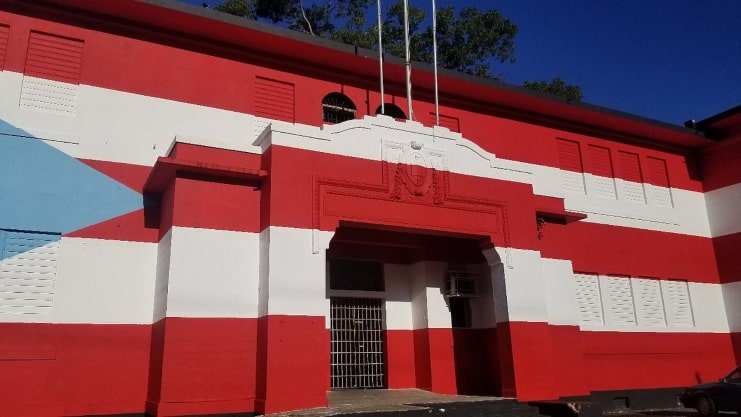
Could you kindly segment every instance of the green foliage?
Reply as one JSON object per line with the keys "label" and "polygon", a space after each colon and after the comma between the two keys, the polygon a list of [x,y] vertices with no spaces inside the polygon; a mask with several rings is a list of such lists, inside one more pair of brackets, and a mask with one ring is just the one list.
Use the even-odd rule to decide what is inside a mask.
{"label": "green foliage", "polygon": [[254,11],[252,6],[252,2],[248,0],[225,0],[221,3],[217,4],[214,8],[215,10],[231,14],[240,17],[255,18]]}
{"label": "green foliage", "polygon": [[523,87],[536,91],[562,97],[570,101],[579,102],[583,97],[581,89],[579,86],[568,84],[560,78],[554,78],[551,82],[543,81],[526,81],[523,83]]}
{"label": "green foliage", "polygon": [[[289,28],[369,49],[377,48],[377,29],[375,19],[368,19],[376,5],[376,0],[339,0],[307,1],[305,5],[302,0],[225,0],[215,6],[215,10],[253,19],[264,20],[283,25]],[[437,18],[438,38],[438,61],[440,66],[482,76],[490,76],[489,60],[493,59],[503,62],[514,62],[514,37],[518,28],[509,20],[504,18],[495,10],[481,11],[474,7],[464,7],[457,13],[454,5],[438,10]],[[422,27],[427,15],[421,7],[409,5],[410,29],[410,51],[412,60],[431,63],[433,59],[432,30],[431,26]],[[403,1],[398,0],[386,9],[383,24],[384,50],[391,55],[404,56],[404,12]]]}
{"label": "green foliage", "polygon": [[[311,34],[368,49],[377,49],[376,0],[222,0],[213,9],[247,18],[266,21]],[[464,7],[458,10],[452,5],[437,9],[438,66],[484,77],[493,77],[491,62],[510,63],[515,61],[515,50],[514,39],[518,29],[514,23],[493,9],[482,11],[475,7]],[[425,10],[409,4],[410,38],[410,54],[413,61],[433,63],[432,25],[422,26],[428,21]],[[405,56],[404,27],[404,8],[402,0],[397,0],[385,9],[383,24],[383,45],[385,53],[401,57]],[[566,84],[563,80],[557,78],[552,81],[524,82],[526,88],[557,95],[579,102],[582,96],[580,87]]]}

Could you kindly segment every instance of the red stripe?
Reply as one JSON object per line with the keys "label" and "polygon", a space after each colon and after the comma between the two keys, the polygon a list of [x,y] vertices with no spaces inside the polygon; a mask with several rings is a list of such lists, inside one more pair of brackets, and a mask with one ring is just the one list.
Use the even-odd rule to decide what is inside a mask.
{"label": "red stripe", "polygon": [[116,162],[86,159],[78,159],[83,163],[140,193],[143,193],[143,186],[152,168],[148,166],[138,165]]}
{"label": "red stripe", "polygon": [[720,279],[713,246],[713,240],[709,238],[614,226],[583,222],[577,222],[566,225],[547,224],[543,232],[541,251],[542,257],[571,260],[574,270],[605,275],[649,276],[653,277],[685,279],[692,282],[719,283]]}
{"label": "red stripe", "polygon": [[652,333],[582,332],[580,336],[584,354],[584,361],[589,389],[593,391],[633,389],[665,387],[680,387],[703,382],[715,381],[729,372],[735,365],[732,337],[728,334],[704,333]]}
{"label": "red stripe", "polygon": [[259,318],[258,329],[259,344],[257,353],[258,373],[257,379],[258,385],[256,411],[265,414],[305,408],[327,407],[326,393],[329,389],[330,367],[329,333],[325,328],[325,318],[306,316],[268,316]]}
{"label": "red stripe", "polygon": [[702,166],[703,186],[705,191],[710,191],[741,183],[741,169],[738,169],[738,163],[741,159],[741,136],[704,149],[702,155]]}
{"label": "red stripe", "polygon": [[148,242],[155,243],[160,240],[160,232],[157,220],[160,214],[152,211],[158,211],[160,207],[154,206],[150,208],[137,210],[63,235],[69,237],[88,238],[114,240],[137,242]]}
{"label": "red stripe", "polygon": [[438,178],[439,202],[435,202],[435,186],[431,185],[419,195],[395,180],[399,165],[276,146],[272,146],[269,153],[264,156],[270,174],[261,190],[270,197],[263,200],[262,210],[264,214],[263,228],[270,225],[335,231],[341,221],[346,221],[460,234],[477,237],[491,237],[497,246],[535,249],[538,245],[535,230],[535,201],[530,185],[441,172]]}
{"label": "red stripe", "polygon": [[157,369],[150,382],[154,386],[147,399],[147,411],[157,410],[158,415],[203,414],[233,413],[253,411],[256,386],[256,353],[257,319],[243,319],[167,318],[154,326],[160,333],[153,344],[153,352],[162,352],[151,356],[154,362],[150,366]]}
{"label": "red stripe", "polygon": [[0,378],[3,382],[0,392],[0,415],[9,416],[92,415],[125,414],[142,412],[147,393],[147,376],[149,368],[150,326],[142,325],[41,324],[0,323]]}
{"label": "red stripe", "polygon": [[[85,40],[83,70],[80,78],[83,84],[251,114],[258,113],[256,95],[258,79],[269,79],[284,85],[294,86],[296,92],[311,92],[311,94],[295,94],[293,106],[281,98],[279,113],[269,113],[278,118],[314,125],[322,124],[321,97],[332,92],[342,90],[357,106],[359,118],[374,113],[379,96],[374,92],[368,92],[363,81],[350,85],[273,70],[271,64],[260,68],[246,62],[259,62],[260,57],[250,57],[243,62],[206,53],[157,44],[153,41],[104,33],[41,20],[27,18],[0,12],[0,18],[11,23],[18,34],[13,44],[27,45],[30,29]],[[571,137],[580,142],[609,147],[612,153],[620,150],[640,153],[641,157],[654,156],[667,160],[672,186],[692,190],[700,190],[700,182],[688,175],[685,156],[643,149],[559,130],[503,119],[460,109],[448,108],[447,112],[458,119],[465,135],[499,157],[554,167],[559,167],[553,137]],[[6,68],[23,73],[25,58],[25,48],[15,48],[9,52]],[[435,111],[432,103],[418,101],[414,103],[420,114]],[[241,78],[239,83],[234,83],[234,74],[254,74]],[[276,104],[265,102],[266,109]],[[198,74],[198,82],[193,82],[194,74]],[[497,131],[498,135],[491,135],[492,128]]]}
{"label": "red stripe", "polygon": [[741,281],[741,262],[739,262],[739,256],[741,245],[741,232],[713,238],[713,245],[715,252],[721,283],[729,283]]}

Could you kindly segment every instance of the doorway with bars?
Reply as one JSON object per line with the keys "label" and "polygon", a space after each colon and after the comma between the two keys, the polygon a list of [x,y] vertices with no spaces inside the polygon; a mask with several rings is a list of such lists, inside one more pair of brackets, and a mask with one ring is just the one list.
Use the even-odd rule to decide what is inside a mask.
{"label": "doorway with bars", "polygon": [[386,375],[384,329],[384,301],[381,297],[384,289],[383,264],[378,262],[347,260],[332,260],[329,267],[331,364],[330,380],[330,389],[378,389],[386,387]]}

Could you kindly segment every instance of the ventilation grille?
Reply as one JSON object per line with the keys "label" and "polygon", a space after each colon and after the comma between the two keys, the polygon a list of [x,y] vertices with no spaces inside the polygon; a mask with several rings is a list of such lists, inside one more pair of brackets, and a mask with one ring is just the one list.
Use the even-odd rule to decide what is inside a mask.
{"label": "ventilation grille", "polygon": [[694,327],[694,322],[687,281],[677,280],[661,281],[662,290],[668,318],[670,323],[676,327]]}
{"label": "ventilation grille", "polygon": [[585,187],[581,154],[580,147],[577,142],[561,139],[557,139],[557,149],[559,161],[559,166],[561,170],[561,182],[563,190],[567,192],[575,193],[585,195]]}
{"label": "ventilation grille", "polygon": [[0,25],[0,71],[4,70],[4,65],[7,48],[8,39],[9,35],[9,26],[5,25]]}
{"label": "ventilation grille", "polygon": [[0,261],[0,313],[29,314],[39,314],[48,313],[52,310],[59,253],[59,235],[53,234],[7,231],[0,231],[0,247],[2,247],[2,257]]}
{"label": "ventilation grille", "polygon": [[576,299],[581,325],[603,325],[604,321],[602,305],[600,295],[598,275],[580,274],[575,274],[576,284]]}
{"label": "ventilation grille", "polygon": [[623,179],[622,184],[622,198],[628,201],[642,204],[646,203],[644,187],[643,186],[643,178],[641,173],[639,157],[638,154],[621,151],[618,154],[619,165]]}
{"label": "ventilation grille", "polygon": [[673,207],[673,203],[668,176],[667,166],[665,160],[657,158],[649,157],[646,160],[646,174],[650,200],[654,205],[666,207]]}
{"label": "ventilation grille", "polygon": [[634,326],[637,324],[635,314],[631,284],[630,279],[621,277],[605,277],[604,282],[605,299],[607,306],[606,312],[609,323],[616,325]]}
{"label": "ventilation grille", "polygon": [[31,32],[20,99],[20,108],[62,115],[75,116],[77,112],[77,105],[82,61],[83,41],[75,40],[52,35],[35,32]]}
{"label": "ventilation grille", "polygon": [[260,77],[256,77],[255,84],[255,105],[254,110],[256,116],[285,121],[295,123],[295,88],[294,84],[269,79]]}
{"label": "ventilation grille", "polygon": [[660,284],[659,280],[640,278],[634,278],[632,283],[634,292],[639,324],[650,327],[666,327],[666,322]]}
{"label": "ventilation grille", "polygon": [[613,199],[617,198],[615,186],[614,173],[609,149],[604,147],[588,145],[591,171],[592,175],[592,186],[590,191],[596,195],[604,198]]}

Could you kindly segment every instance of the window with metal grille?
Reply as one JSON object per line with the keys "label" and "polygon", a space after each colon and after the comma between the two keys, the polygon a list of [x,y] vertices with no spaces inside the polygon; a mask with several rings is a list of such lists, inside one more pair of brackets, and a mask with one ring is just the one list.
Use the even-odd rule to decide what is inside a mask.
{"label": "window with metal grille", "polygon": [[322,101],[323,113],[323,121],[327,123],[340,123],[349,120],[355,119],[356,115],[356,108],[353,102],[346,96],[340,93],[331,93],[326,95]]}
{"label": "window with metal grille", "polygon": [[384,110],[382,114],[381,105],[376,110],[375,114],[381,114],[392,117],[392,118],[397,119],[405,120],[407,117],[403,110],[394,104],[390,103],[384,103]]}

